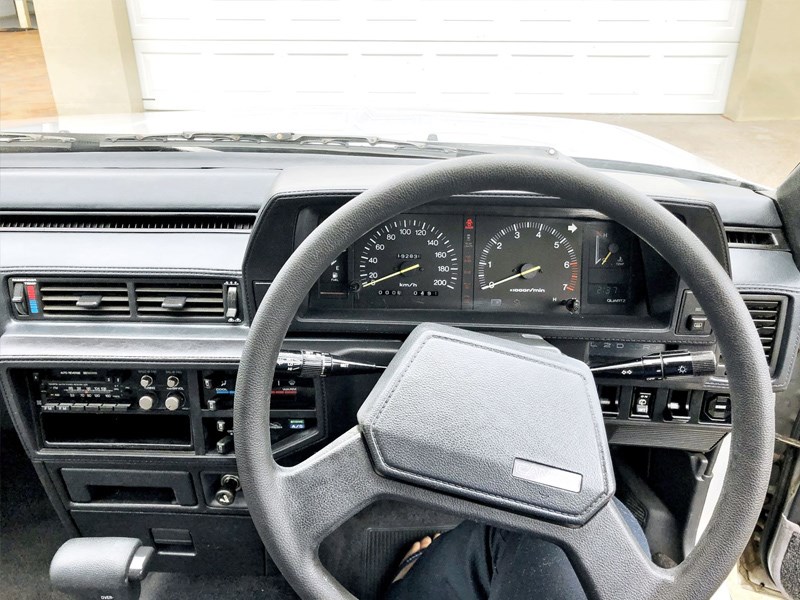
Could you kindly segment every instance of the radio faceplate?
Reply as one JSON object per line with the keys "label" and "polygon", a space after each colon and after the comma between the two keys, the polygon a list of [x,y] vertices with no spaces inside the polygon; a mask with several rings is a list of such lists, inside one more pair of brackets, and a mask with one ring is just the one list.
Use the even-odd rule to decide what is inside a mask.
{"label": "radio faceplate", "polygon": [[31,372],[32,392],[43,412],[175,412],[188,410],[186,373],[182,370],[158,370],[154,369],[134,370],[88,369],[54,369]]}
{"label": "radio faceplate", "polygon": [[[200,455],[232,457],[235,453],[232,422],[237,371],[233,365],[205,369],[159,366],[135,368],[74,367],[15,370],[11,373],[21,389],[27,389],[35,416],[39,442],[42,448],[87,448],[128,450],[170,450],[191,451]],[[273,399],[270,422],[270,436],[275,454],[281,457],[324,438],[323,397],[315,379],[287,377],[274,380],[271,391]]]}

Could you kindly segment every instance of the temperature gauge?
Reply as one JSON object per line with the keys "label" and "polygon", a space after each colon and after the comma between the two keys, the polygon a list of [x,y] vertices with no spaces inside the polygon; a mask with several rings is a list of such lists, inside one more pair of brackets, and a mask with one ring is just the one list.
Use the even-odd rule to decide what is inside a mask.
{"label": "temperature gauge", "polygon": [[629,264],[630,240],[628,236],[621,230],[616,229],[614,230],[608,229],[606,230],[597,230],[595,236],[595,249],[593,265],[594,268],[627,268]]}
{"label": "temperature gauge", "polygon": [[594,249],[591,260],[588,276],[588,287],[587,300],[589,304],[600,304],[608,306],[624,306],[630,303],[631,297],[630,269],[632,244],[631,235],[626,229],[616,225],[603,223],[596,225],[591,234],[594,238],[593,243]]}

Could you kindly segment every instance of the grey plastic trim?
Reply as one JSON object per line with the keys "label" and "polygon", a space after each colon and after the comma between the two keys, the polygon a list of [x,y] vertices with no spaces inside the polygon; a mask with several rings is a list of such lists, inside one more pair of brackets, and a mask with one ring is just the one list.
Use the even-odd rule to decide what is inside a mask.
{"label": "grey plastic trim", "polygon": [[512,476],[517,478],[570,492],[577,493],[581,491],[583,481],[583,477],[581,474],[531,461],[519,458],[515,458],[512,471]]}

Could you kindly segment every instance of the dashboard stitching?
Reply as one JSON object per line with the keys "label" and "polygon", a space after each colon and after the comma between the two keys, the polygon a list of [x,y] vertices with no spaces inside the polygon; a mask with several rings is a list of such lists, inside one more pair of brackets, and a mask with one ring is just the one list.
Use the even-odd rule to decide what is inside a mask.
{"label": "dashboard stitching", "polygon": [[595,436],[595,442],[601,458],[600,463],[602,475],[604,490],[592,499],[583,511],[577,512],[562,511],[527,502],[517,500],[489,492],[476,490],[454,483],[406,471],[389,465],[383,456],[377,442],[374,427],[378,422],[383,412],[388,405],[406,373],[411,367],[418,356],[427,343],[434,339],[438,339],[486,350],[499,354],[524,360],[552,368],[560,369],[580,377],[586,389],[589,398],[594,390],[589,384],[583,374],[564,365],[560,365],[541,360],[529,355],[500,350],[476,343],[471,343],[438,334],[432,334],[425,339],[409,358],[409,362],[403,370],[399,373],[395,382],[382,401],[372,420],[373,426],[369,428],[368,433],[381,463],[389,470],[431,482],[460,489],[466,492],[487,496],[503,501],[555,515],[574,517],[583,517],[593,512],[610,490],[607,468],[604,458],[603,446],[598,442],[600,434],[596,420],[591,418]]}

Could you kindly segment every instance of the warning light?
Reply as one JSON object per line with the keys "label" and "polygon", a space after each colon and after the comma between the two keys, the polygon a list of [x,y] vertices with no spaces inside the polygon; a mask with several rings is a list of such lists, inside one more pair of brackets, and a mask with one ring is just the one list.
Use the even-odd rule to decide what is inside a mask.
{"label": "warning light", "polygon": [[474,220],[471,218],[467,218],[465,222],[465,229],[468,230],[473,230],[474,228]]}

